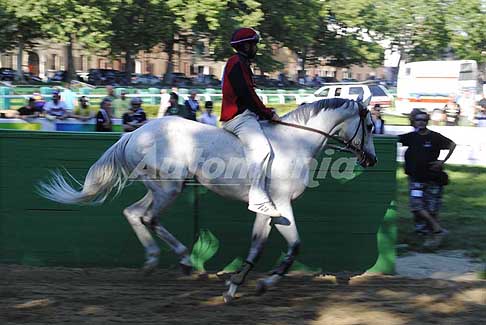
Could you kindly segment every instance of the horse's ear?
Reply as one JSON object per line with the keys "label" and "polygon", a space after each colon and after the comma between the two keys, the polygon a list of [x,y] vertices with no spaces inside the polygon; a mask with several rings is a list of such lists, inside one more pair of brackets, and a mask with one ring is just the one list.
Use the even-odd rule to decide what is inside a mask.
{"label": "horse's ear", "polygon": [[372,97],[371,95],[363,102],[363,106],[366,108],[368,107],[371,101]]}
{"label": "horse's ear", "polygon": [[363,100],[363,94],[359,94],[356,100],[358,102],[362,102]]}

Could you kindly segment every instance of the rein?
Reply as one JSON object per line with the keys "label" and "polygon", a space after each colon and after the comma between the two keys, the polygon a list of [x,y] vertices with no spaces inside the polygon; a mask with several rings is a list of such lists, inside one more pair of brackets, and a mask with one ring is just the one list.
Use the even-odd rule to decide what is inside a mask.
{"label": "rein", "polygon": [[[360,157],[360,161],[366,158],[366,155],[363,150],[364,142],[365,118],[369,111],[367,110],[361,110],[360,113],[360,122],[352,138],[348,141],[336,136],[323,131],[305,126],[300,125],[286,122],[282,121],[278,121],[272,120],[271,123],[279,124],[320,134],[326,137],[334,140],[345,146],[343,147],[331,145],[328,146],[332,148],[340,151],[349,152],[356,154]],[[360,127],[363,127],[362,140],[361,138],[360,148],[353,145],[352,142],[357,135]]]}

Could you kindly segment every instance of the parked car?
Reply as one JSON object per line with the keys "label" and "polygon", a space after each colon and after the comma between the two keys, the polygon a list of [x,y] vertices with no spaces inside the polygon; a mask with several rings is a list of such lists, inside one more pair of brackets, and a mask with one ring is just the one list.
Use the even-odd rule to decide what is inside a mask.
{"label": "parked car", "polygon": [[48,82],[66,82],[67,80],[67,71],[56,71],[52,76],[48,78]]}
{"label": "parked car", "polygon": [[393,100],[393,96],[389,94],[386,88],[376,83],[370,82],[341,82],[339,83],[330,83],[320,88],[312,95],[305,97],[298,101],[298,104],[309,103],[322,99],[333,98],[341,98],[352,99],[356,100],[361,95],[363,99],[367,99],[370,95],[372,96],[370,104],[371,108],[378,103],[383,108],[390,107]]}
{"label": "parked car", "polygon": [[174,73],[173,76],[172,84],[179,87],[185,87],[192,86],[193,84],[193,80],[182,73]]}
{"label": "parked car", "polygon": [[129,83],[125,75],[125,72],[120,71],[111,69],[89,69],[88,74],[88,83],[96,85],[128,85]]}
{"label": "parked car", "polygon": [[[13,81],[16,79],[17,71],[9,68],[0,68],[0,80],[5,81]],[[43,83],[43,80],[39,77],[29,72],[23,72],[24,80],[31,83]]]}
{"label": "parked car", "polygon": [[221,81],[213,75],[198,75],[198,76],[194,78],[193,83],[197,85],[206,86],[219,86],[221,85]]}
{"label": "parked car", "polygon": [[0,68],[0,80],[3,81],[14,81],[15,79],[16,74],[16,70],[15,70],[8,68]]}
{"label": "parked car", "polygon": [[[56,71],[52,76],[47,79],[48,82],[67,82],[68,80],[68,72],[64,70],[59,70],[61,71]],[[84,73],[76,73],[74,77],[76,80],[80,81],[84,81],[84,79],[80,75]],[[84,75],[87,75],[85,72]]]}
{"label": "parked car", "polygon": [[28,72],[24,72],[24,76],[25,80],[31,83],[43,83],[44,81],[38,76],[31,74],[33,73]]}
{"label": "parked car", "polygon": [[267,76],[261,75],[255,75],[254,78],[255,83],[257,87],[277,88],[279,83],[279,81],[275,79],[268,78]]}
{"label": "parked car", "polygon": [[132,84],[153,85],[159,85],[161,81],[160,78],[154,75],[150,74],[132,74],[131,82]]}

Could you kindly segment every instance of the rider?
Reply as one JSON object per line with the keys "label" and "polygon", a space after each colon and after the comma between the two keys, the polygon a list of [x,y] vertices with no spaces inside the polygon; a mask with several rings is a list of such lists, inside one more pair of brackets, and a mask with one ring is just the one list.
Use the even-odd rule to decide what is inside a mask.
{"label": "rider", "polygon": [[266,176],[272,154],[272,148],[258,121],[259,120],[279,120],[278,115],[271,109],[266,107],[259,98],[255,91],[255,85],[253,79],[253,74],[250,66],[251,62],[256,56],[259,35],[253,28],[240,28],[233,33],[230,44],[238,52],[228,59],[224,70],[222,88],[223,94],[222,109],[220,119],[223,123],[223,128],[237,136],[243,144],[246,158],[249,165],[251,185],[249,196],[249,210],[277,218],[280,214],[266,191]]}

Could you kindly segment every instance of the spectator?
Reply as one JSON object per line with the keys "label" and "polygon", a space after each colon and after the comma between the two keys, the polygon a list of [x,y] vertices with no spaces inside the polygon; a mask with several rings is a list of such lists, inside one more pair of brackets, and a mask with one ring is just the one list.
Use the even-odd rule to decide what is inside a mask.
{"label": "spectator", "polygon": [[112,102],[113,112],[114,112],[114,116],[119,117],[123,116],[123,115],[129,111],[130,105],[130,104],[126,96],[127,92],[124,90],[122,90],[119,98],[115,98]]}
{"label": "spectator", "polygon": [[118,97],[115,94],[115,92],[113,86],[109,85],[107,86],[106,87],[107,95],[106,97],[110,99],[111,103],[113,103],[113,101]]}
{"label": "spectator", "polygon": [[48,102],[44,105],[44,110],[46,115],[48,119],[63,119],[67,117],[68,117],[67,107],[66,106],[64,102],[60,100],[60,96],[59,91],[54,91],[52,95],[52,100]]}
{"label": "spectator", "polygon": [[486,96],[485,98],[484,94],[481,100],[479,100],[478,105],[479,106],[484,109],[486,109]]}
{"label": "spectator", "polygon": [[475,117],[476,122],[478,127],[486,127],[486,107],[481,107],[478,111]]}
{"label": "spectator", "polygon": [[167,110],[170,105],[170,95],[167,91],[167,89],[161,89],[160,104],[158,115],[159,118],[164,116]]}
{"label": "spectator", "polygon": [[91,111],[89,105],[89,101],[87,97],[86,96],[82,96],[79,100],[79,105],[70,116],[70,117],[78,119],[84,121],[86,121],[94,117],[94,116]]}
{"label": "spectator", "polygon": [[192,90],[190,94],[190,96],[184,103],[186,110],[186,118],[191,120],[196,121],[196,115],[197,111],[200,111],[199,103],[197,99],[196,100],[197,94],[196,90]]}
{"label": "spectator", "polygon": [[38,109],[35,105],[35,100],[33,97],[29,97],[27,105],[23,106],[22,107],[18,109],[18,115],[22,118],[34,118],[39,117],[40,113],[42,113],[42,109]]}
{"label": "spectator", "polygon": [[165,116],[171,116],[175,115],[179,116],[183,116],[184,112],[183,106],[178,104],[179,98],[178,94],[174,92],[171,92],[170,95],[169,106],[165,112]]}
{"label": "spectator", "polygon": [[65,103],[67,110],[72,111],[75,109],[76,103],[76,93],[71,90],[71,87],[69,83],[66,83],[64,88],[61,94],[61,98],[64,103]]}
{"label": "spectator", "polygon": [[450,105],[451,106],[446,105],[445,109],[446,121],[446,126],[456,126],[459,124],[459,120],[461,112],[460,105],[455,102]]}
{"label": "spectator", "polygon": [[44,110],[44,106],[46,103],[43,98],[39,93],[33,93],[33,97],[35,101],[35,105],[36,109],[37,109],[42,112]]}
{"label": "spectator", "polygon": [[373,130],[373,134],[384,134],[385,125],[385,121],[382,119],[381,112],[381,107],[379,104],[375,104],[371,112],[372,119],[374,126]]}
{"label": "spectator", "polygon": [[100,109],[97,114],[96,117],[96,126],[95,130],[98,132],[112,132],[112,113],[113,115],[112,108],[112,104],[111,100],[107,97],[105,98],[104,98],[100,104]]}
{"label": "spectator", "polygon": [[135,130],[140,127],[147,122],[146,114],[141,106],[142,102],[141,98],[136,97],[131,100],[130,110],[124,114],[122,118],[123,122],[123,128],[125,132],[130,132]]}
{"label": "spectator", "polygon": [[448,105],[445,105],[443,109],[434,109],[430,117],[431,120],[433,125],[441,125],[444,120],[445,122],[446,117],[445,112],[448,108]]}
{"label": "spectator", "polygon": [[[432,131],[427,128],[429,117],[427,113],[414,108],[411,114],[410,119],[415,131],[405,134],[399,135],[399,142],[408,147],[405,156],[405,172],[408,176],[409,180],[410,208],[415,220],[415,229],[417,233],[427,234],[431,233],[436,234],[445,234],[448,232],[439,224],[438,215],[441,203],[443,187],[448,182],[447,175],[443,170],[443,165],[452,154],[456,146],[454,142],[438,133]],[[437,160],[442,149],[449,150],[447,155],[443,161]]]}
{"label": "spectator", "polygon": [[202,114],[199,120],[201,123],[210,125],[218,127],[217,116],[212,114],[213,108],[213,102],[211,101],[206,101],[205,104],[205,110],[207,110],[203,113]]}

